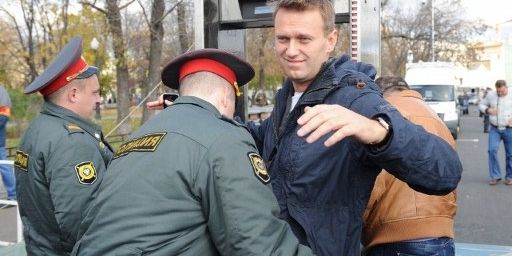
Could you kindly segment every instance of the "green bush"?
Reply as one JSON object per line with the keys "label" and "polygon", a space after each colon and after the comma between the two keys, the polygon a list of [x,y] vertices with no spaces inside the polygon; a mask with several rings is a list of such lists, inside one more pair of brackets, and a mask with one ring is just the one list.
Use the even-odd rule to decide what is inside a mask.
{"label": "green bush", "polygon": [[14,139],[19,138],[28,126],[30,120],[38,114],[41,108],[43,101],[42,97],[38,94],[33,94],[25,95],[21,89],[7,88],[9,94],[12,102],[11,113],[11,117],[8,123],[7,128],[7,138]]}

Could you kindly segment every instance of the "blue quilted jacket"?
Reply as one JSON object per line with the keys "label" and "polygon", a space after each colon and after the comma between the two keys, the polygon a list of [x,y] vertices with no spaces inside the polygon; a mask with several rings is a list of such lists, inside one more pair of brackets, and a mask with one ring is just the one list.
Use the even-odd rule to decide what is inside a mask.
{"label": "blue quilted jacket", "polygon": [[[333,58],[324,64],[320,73],[301,97],[295,108],[290,112],[288,120],[281,124],[288,99],[293,93],[292,81],[286,81],[282,89],[277,93],[275,105],[271,116],[260,125],[248,125],[268,166],[274,193],[280,205],[280,217],[288,221],[301,243],[310,246],[316,255],[343,255],[352,256],[360,254],[360,238],[362,226],[362,216],[370,195],[376,177],[383,167],[413,188],[426,194],[445,194],[455,189],[461,177],[462,166],[456,152],[441,139],[428,133],[421,127],[413,124],[403,118],[396,109],[387,103],[382,97],[379,89],[373,81],[375,70],[372,66],[353,62],[347,55],[339,58]],[[376,146],[364,145],[348,137],[330,148],[323,146],[330,133],[311,145],[296,135],[298,128],[297,121],[306,106],[313,106],[319,104],[338,104],[369,118],[382,117],[391,125],[391,135],[385,144]]]}

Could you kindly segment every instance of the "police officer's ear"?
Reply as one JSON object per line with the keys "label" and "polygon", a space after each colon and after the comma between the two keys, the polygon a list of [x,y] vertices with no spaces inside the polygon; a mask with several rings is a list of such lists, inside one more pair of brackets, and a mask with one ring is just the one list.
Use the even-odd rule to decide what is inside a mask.
{"label": "police officer's ear", "polygon": [[66,91],[66,97],[69,102],[76,103],[79,101],[79,96],[80,88],[78,87],[77,80],[74,80],[69,84],[65,87],[69,87],[65,89]]}
{"label": "police officer's ear", "polygon": [[219,94],[220,96],[220,101],[223,108],[228,108],[233,100],[234,94],[234,93],[230,92],[234,89],[230,86],[222,86],[221,93]]}
{"label": "police officer's ear", "polygon": [[66,96],[65,94],[67,101],[68,101],[72,103],[76,103],[78,100],[77,95],[76,97],[77,92],[77,88],[75,87],[71,87],[66,90]]}

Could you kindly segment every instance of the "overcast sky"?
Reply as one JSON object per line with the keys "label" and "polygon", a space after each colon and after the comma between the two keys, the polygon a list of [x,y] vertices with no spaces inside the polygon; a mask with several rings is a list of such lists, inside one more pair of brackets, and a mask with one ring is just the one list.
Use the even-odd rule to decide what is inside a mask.
{"label": "overcast sky", "polygon": [[508,0],[463,0],[463,2],[466,6],[467,13],[472,17],[476,17],[481,18],[488,22],[489,25],[493,25],[497,23],[501,23],[505,21],[512,20],[512,1]]}

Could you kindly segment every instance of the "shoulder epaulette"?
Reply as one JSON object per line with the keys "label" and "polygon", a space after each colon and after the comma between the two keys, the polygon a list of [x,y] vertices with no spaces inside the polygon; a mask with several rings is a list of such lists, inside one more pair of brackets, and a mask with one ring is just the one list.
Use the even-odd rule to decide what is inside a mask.
{"label": "shoulder epaulette", "polygon": [[65,126],[69,133],[74,133],[79,132],[83,133],[85,131],[82,128],[75,124],[70,123],[70,124],[65,125]]}

